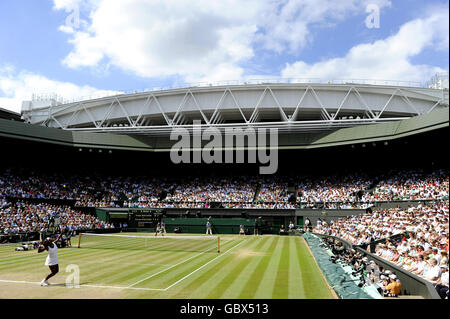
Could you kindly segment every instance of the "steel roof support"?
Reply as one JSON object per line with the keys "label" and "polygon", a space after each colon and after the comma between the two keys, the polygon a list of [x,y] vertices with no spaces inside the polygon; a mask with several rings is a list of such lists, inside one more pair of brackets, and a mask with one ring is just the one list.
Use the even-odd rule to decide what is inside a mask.
{"label": "steel roof support", "polygon": [[133,123],[131,119],[130,118],[130,117],[123,106],[117,98],[115,98],[115,99],[120,107],[122,111],[126,117],[131,127],[133,124]]}
{"label": "steel roof support", "polygon": [[290,120],[291,122],[296,121],[297,117],[297,114],[300,106],[307,93],[309,89],[309,86],[308,86],[300,99],[298,103]]}
{"label": "steel roof support", "polygon": [[283,109],[277,99],[270,87],[268,87],[269,91],[270,92],[278,107],[280,112],[281,117],[283,121],[288,121],[288,119]]}
{"label": "steel roof support", "polygon": [[398,90],[397,88],[392,94],[382,109],[378,114],[376,117],[378,120],[382,114],[385,110],[390,102],[396,94],[396,93]]}

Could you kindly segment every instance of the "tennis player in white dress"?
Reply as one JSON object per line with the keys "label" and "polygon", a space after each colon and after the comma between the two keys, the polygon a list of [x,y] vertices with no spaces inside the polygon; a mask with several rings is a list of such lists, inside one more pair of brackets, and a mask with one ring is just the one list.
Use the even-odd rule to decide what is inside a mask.
{"label": "tennis player in white dress", "polygon": [[54,240],[50,238],[46,238],[46,240],[40,245],[38,249],[38,253],[45,252],[43,251],[48,251],[48,255],[45,262],[45,265],[49,267],[51,272],[46,278],[41,281],[41,286],[47,286],[51,284],[47,281],[52,277],[55,276],[59,271],[59,265],[57,253],[58,248],[55,242],[61,237],[61,235],[56,239]]}

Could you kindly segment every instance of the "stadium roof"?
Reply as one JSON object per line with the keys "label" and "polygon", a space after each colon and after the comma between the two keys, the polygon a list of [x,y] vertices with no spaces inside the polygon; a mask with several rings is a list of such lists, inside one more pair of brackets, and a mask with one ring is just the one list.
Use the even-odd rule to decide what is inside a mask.
{"label": "stadium roof", "polygon": [[0,107],[0,119],[7,119],[11,120],[22,121],[21,116],[21,114],[5,109]]}
{"label": "stadium roof", "polygon": [[48,105],[39,100],[36,104],[32,101],[23,103],[22,118],[29,123],[71,131],[82,131],[163,136],[168,136],[174,128],[192,129],[193,123],[201,123],[202,128],[213,127],[222,130],[226,128],[277,128],[279,132],[288,134],[297,133],[328,132],[351,127],[393,122],[427,114],[437,109],[448,109],[448,90],[401,86],[348,83],[262,83],[254,84],[202,87],[194,87],[119,95],[64,104],[52,102]]}
{"label": "stadium roof", "polygon": [[[294,132],[279,135],[279,149],[305,149],[344,145],[391,140],[444,128],[449,126],[449,113],[448,108],[436,108],[429,113],[391,122],[340,128],[330,131],[313,131],[308,133]],[[49,143],[85,148],[113,149],[157,152],[168,151],[176,141],[172,141],[166,136],[149,136],[129,134],[121,134],[86,132],[71,130],[65,130],[0,119],[0,136]]]}

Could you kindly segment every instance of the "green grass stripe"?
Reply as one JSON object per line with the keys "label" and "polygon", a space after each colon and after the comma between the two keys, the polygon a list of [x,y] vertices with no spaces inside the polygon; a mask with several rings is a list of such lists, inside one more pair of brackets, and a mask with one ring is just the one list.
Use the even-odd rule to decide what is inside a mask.
{"label": "green grass stripe", "polygon": [[[36,251],[36,255],[16,261],[9,261],[4,263],[0,263],[0,269],[4,269],[13,268],[18,271],[29,268],[31,264],[39,267],[44,266],[45,261],[48,253],[44,252],[38,255]],[[65,258],[70,258],[72,264],[77,262],[72,262],[72,260],[78,260],[78,258],[83,257],[84,259],[85,255],[81,252],[70,251],[72,252],[68,253],[62,254],[58,252],[58,259],[61,267],[63,262],[67,259]]]}
{"label": "green grass stripe", "polygon": [[[248,258],[242,258],[240,259],[234,256],[228,256],[228,258],[232,258],[234,262],[231,267],[223,271],[223,275],[221,280],[216,284],[216,288],[208,294],[205,298],[211,298],[216,299],[221,297],[229,286],[233,283],[236,278],[237,274],[246,266],[249,261]],[[265,242],[263,238],[259,238],[250,240],[243,246],[241,245],[238,251],[241,250],[250,249]]]}
{"label": "green grass stripe", "polygon": [[288,291],[289,289],[289,298],[303,299],[306,297],[304,283],[302,279],[302,274],[304,270],[300,267],[299,260],[299,250],[304,249],[307,247],[299,246],[300,240],[301,239],[297,237],[292,240],[291,239],[289,248],[291,253],[290,254],[289,271],[290,275],[289,284]]}
{"label": "green grass stripe", "polygon": [[[61,267],[66,260],[71,264],[78,264],[80,260],[98,260],[104,256],[113,256],[118,254],[108,250],[102,250],[98,249],[92,250],[86,250],[82,248],[80,249],[70,249],[70,251],[64,251],[58,250],[58,258],[60,262]],[[35,256],[29,256],[28,258],[22,259],[18,261],[10,261],[6,263],[0,263],[0,268],[8,267],[14,265],[15,268],[19,269],[25,267],[30,264],[44,264],[47,255],[46,251],[38,255],[37,251]],[[139,254],[139,251],[133,251],[129,253],[125,253],[125,256],[131,254]]]}
{"label": "green grass stripe", "polygon": [[[104,252],[107,253],[112,253],[113,250],[101,249],[89,248],[83,247],[79,249],[77,248],[68,248],[58,249],[58,257],[68,255],[72,255],[75,259],[75,256],[80,255],[86,256],[91,255],[100,254]],[[21,256],[12,257],[11,259],[0,261],[0,266],[11,263],[18,264],[22,262],[28,262],[33,259],[40,259],[47,256],[47,253],[45,252],[38,254],[36,249],[33,254],[29,254]]]}
{"label": "green grass stripe", "polygon": [[[91,265],[90,268],[93,269],[93,273],[100,273],[96,276],[89,276],[88,279],[95,282],[100,281],[112,283],[119,285],[121,285],[120,281],[113,282],[116,278],[120,278],[120,271],[126,271],[130,265],[125,264],[109,265],[106,271],[102,271],[101,267],[95,265]],[[140,254],[139,259],[132,260],[137,263],[141,262],[142,264],[152,263],[152,261],[156,261],[162,264],[174,264],[190,257],[195,253],[187,252],[183,254],[172,254],[169,252],[160,253],[155,255],[146,255],[141,252],[137,252],[137,254]],[[142,279],[149,276],[150,274],[155,273],[163,269],[170,267],[166,265],[156,265],[153,267],[147,265],[147,271],[141,273],[139,277],[135,281]],[[128,259],[122,253],[117,255],[124,260]],[[131,254],[136,254],[134,250]]]}
{"label": "green grass stripe", "polygon": [[262,274],[264,274],[271,258],[272,253],[274,250],[278,240],[275,240],[275,237],[271,237],[266,239],[266,243],[261,252],[268,254],[258,259],[258,263],[254,269],[253,273],[251,275],[245,283],[243,288],[238,298],[242,299],[244,298],[253,299],[262,278]]}
{"label": "green grass stripe", "polygon": [[[65,260],[65,256],[70,254],[70,258],[74,260],[79,258],[79,256],[88,257],[88,256],[95,257],[91,259],[94,260],[100,256],[105,255],[114,255],[115,253],[122,254],[123,250],[116,251],[116,249],[109,249],[87,248],[82,245],[82,247],[79,251],[77,248],[66,248],[58,250],[58,255],[60,260],[63,261]],[[44,263],[47,254],[48,253],[44,252],[38,255],[36,250],[33,255],[21,256],[16,256],[15,258],[21,257],[20,259],[16,259],[4,261],[0,261],[0,269],[13,265],[15,269],[26,268],[31,262]],[[158,255],[160,256],[170,254],[171,252],[170,250],[166,251],[142,250],[145,254]],[[210,245],[213,252],[215,248],[214,242],[213,245],[208,244],[206,248],[209,248]],[[113,247],[118,243],[115,240],[109,247]],[[199,250],[198,246],[189,250]],[[179,254],[185,255],[187,251],[184,251]],[[142,252],[135,250],[137,255]],[[205,245],[204,245],[199,249],[203,249]]]}
{"label": "green grass stripe", "polygon": [[[131,265],[119,263],[115,264],[109,264],[105,267],[96,263],[92,263],[90,258],[87,260],[80,260],[80,274],[83,281],[86,281],[92,284],[103,284],[108,283],[112,285],[123,285],[123,283],[118,280],[122,275],[135,268],[141,266],[140,264],[135,265]],[[140,274],[145,271],[154,271],[159,268],[164,266],[153,265],[155,266],[142,265],[142,269]],[[134,256],[136,254],[131,253],[121,256],[121,258],[125,258]]]}
{"label": "green grass stripe", "polygon": [[[13,268],[15,273],[23,276],[28,278],[30,277],[40,279],[41,277],[49,272],[48,267],[44,265],[44,263],[47,254],[43,253],[39,255],[40,259],[35,259],[24,261],[19,264],[6,266],[2,266],[0,269],[0,279],[3,272],[9,272]],[[79,256],[75,259],[71,256],[63,256],[59,255],[60,267],[60,272],[55,279],[62,275],[65,276],[65,266],[69,264],[77,264],[80,268],[81,277],[84,272],[84,265],[83,263],[87,256]],[[96,267],[99,269],[102,269],[101,265]]]}
{"label": "green grass stripe", "polygon": [[272,298],[283,299],[287,299],[289,296],[289,275],[290,247],[290,241],[294,238],[287,237],[282,238],[283,245],[279,259],[277,270],[273,270],[277,272],[276,277],[275,284],[272,291]]}
{"label": "green grass stripe", "polygon": [[[165,283],[162,285],[168,286],[179,280],[197,269],[201,267],[205,264],[219,256],[221,256],[215,251],[212,253],[206,253],[190,260],[189,261],[171,269],[166,273],[160,275],[166,275],[156,279]],[[222,254],[224,253],[239,242],[229,241],[222,246]],[[203,272],[199,272],[193,276],[197,276]],[[185,279],[188,281],[193,277],[189,277]],[[180,283],[182,286],[186,281]]]}
{"label": "green grass stripe", "polygon": [[[35,251],[15,251],[15,248],[18,246],[10,246],[6,248],[8,249],[3,251],[0,254],[0,261],[2,260],[6,260],[12,258],[16,258],[21,255],[23,256],[35,254]],[[7,247],[2,247],[5,248]]]}
{"label": "green grass stripe", "polygon": [[[193,254],[191,257],[195,257],[153,277],[143,281],[136,285],[135,287],[144,287],[148,285],[148,281],[152,281],[152,287],[157,284],[158,288],[161,286],[167,286],[174,282],[175,282],[188,274],[199,267],[218,256],[217,251],[213,252],[208,252],[201,254]],[[233,242],[228,242],[230,243],[225,244],[223,248],[229,249]],[[140,279],[144,279],[152,274],[145,276]],[[190,257],[187,257],[183,259],[187,259]],[[193,256],[199,255],[196,257]],[[180,260],[180,262],[184,260]],[[176,262],[172,262],[175,264]]]}
{"label": "green grass stripe", "polygon": [[[86,281],[98,283],[101,282],[107,282],[113,284],[122,285],[120,281],[122,277],[131,277],[129,273],[137,267],[142,268],[140,274],[152,267],[148,265],[138,265],[120,264],[120,261],[129,259],[138,264],[141,262],[142,264],[155,262],[162,263],[166,263],[172,260],[178,261],[182,258],[193,254],[188,252],[183,254],[174,254],[170,252],[145,252],[132,250],[127,252],[123,250],[118,251],[104,250],[97,249],[95,250],[82,250],[81,255],[77,256],[64,256],[59,256],[61,268],[60,275],[64,270],[64,264],[74,263],[79,265],[82,281]],[[48,268],[43,265],[46,256],[45,252],[41,254],[40,259],[31,261],[23,261],[21,266],[15,265],[14,271],[18,273],[27,273],[27,269],[38,267],[40,273],[44,274],[48,272]],[[108,264],[106,268],[101,264],[105,257],[107,261],[119,260],[118,264],[114,265]],[[165,265],[154,265],[153,268],[158,268],[169,267]],[[98,260],[98,263],[92,262]]]}
{"label": "green grass stripe", "polygon": [[128,238],[124,237],[104,236],[86,236],[83,242],[83,236],[81,247],[108,249],[119,249],[130,250],[135,249],[140,250],[142,249],[156,251],[168,251],[170,250],[175,252],[196,251],[201,251],[206,249],[209,247],[213,248],[217,245],[215,239],[200,240],[194,239],[191,240],[182,238],[178,239],[159,237],[150,237],[136,238],[132,237]]}
{"label": "green grass stripe", "polygon": [[[139,252],[133,251],[125,254],[119,255],[121,256],[113,255],[109,252],[99,252],[94,256],[82,256],[74,260],[71,257],[67,262],[63,259],[60,260],[60,274],[65,275],[65,265],[72,264],[77,264],[80,268],[80,279],[82,283],[86,283],[97,284],[106,282],[105,278],[110,279],[113,274],[122,274],[124,269],[127,271],[133,268],[133,265],[121,264],[122,263],[103,265],[99,259],[104,256],[108,256],[107,260],[117,260],[119,261],[124,258],[133,258]],[[96,258],[100,263],[92,263]],[[48,272],[46,267],[42,267],[44,272]],[[152,266],[144,266],[148,268]],[[135,267],[141,265],[134,265]]]}
{"label": "green grass stripe", "polygon": [[127,283],[125,279],[129,279],[131,284],[132,281],[142,275],[143,271],[148,269],[148,267],[137,265],[133,265],[128,267],[115,268],[114,272],[109,271],[99,276],[98,275],[94,277],[89,274],[84,276],[83,277],[83,282],[86,282],[90,284],[108,285],[117,286],[127,286]]}
{"label": "green grass stripe", "polygon": [[227,256],[220,258],[210,267],[206,271],[202,273],[200,278],[194,276],[191,278],[189,278],[183,283],[170,289],[168,292],[168,298],[179,299],[198,298],[202,298],[206,295],[212,290],[216,289],[216,285],[218,281],[223,273],[224,269],[227,269],[229,264],[234,260],[227,255]]}
{"label": "green grass stripe", "polygon": [[133,286],[138,288],[141,287],[151,287],[164,288],[175,282],[188,274],[194,270],[217,256],[218,255],[213,256],[205,254],[203,254],[192,259],[179,265],[150,278],[147,279]]}
{"label": "green grass stripe", "polygon": [[[259,258],[263,258],[260,256],[246,256],[242,257],[235,257],[235,259],[242,258],[243,260],[240,265],[239,270],[236,274],[230,278],[229,284],[228,288],[224,290],[223,295],[222,293],[221,298],[233,298],[237,293],[242,291],[244,287],[245,280],[250,277],[254,270],[257,264]],[[264,239],[260,240],[255,240],[256,244],[257,243],[255,247],[250,250],[257,252],[260,252],[261,248],[266,244],[267,240]]]}
{"label": "green grass stripe", "polygon": [[[48,254],[46,253],[42,253],[38,254],[36,249],[35,251],[34,251],[30,254],[22,255],[17,255],[13,257],[5,258],[0,260],[0,266],[12,263],[19,263],[23,261],[29,261],[29,260],[42,258],[42,256],[46,256]],[[59,249],[58,252],[58,256],[62,255],[63,254],[72,254],[81,251],[75,248],[65,248],[63,249]]]}
{"label": "green grass stripe", "polygon": [[[124,271],[119,272],[118,275],[112,276],[113,277],[108,277],[108,282],[122,286],[128,286],[132,284],[141,278],[142,274],[149,271],[153,271],[159,268],[154,267],[156,268],[152,269],[151,267],[142,265],[129,265],[132,267],[125,268]],[[165,288],[163,287],[151,287],[154,288]]]}
{"label": "green grass stripe", "polygon": [[[162,298],[166,299],[227,298],[233,299],[276,298],[334,298],[334,297],[302,238],[289,236],[246,236],[242,238],[221,236],[222,254],[216,252],[216,240],[157,239],[149,238],[147,242],[149,247],[145,248],[145,239],[138,238],[129,240],[115,237],[86,237],[81,249],[67,248],[57,251],[60,262],[60,273],[50,281],[54,283],[63,283],[67,275],[64,268],[70,264],[76,264],[80,266],[81,283],[99,285],[128,286],[159,272],[167,270],[134,286],[138,288],[166,288],[182,279],[184,279],[166,291],[127,290],[101,288],[67,289],[61,286],[48,287],[43,298],[79,298],[95,296],[102,296],[118,298]],[[1,246],[0,251],[0,279],[39,281],[50,271],[44,264],[47,252],[38,255],[36,251],[26,252],[16,252],[13,246]],[[23,295],[24,284],[17,284],[17,291],[14,285],[7,285],[10,297],[35,298],[41,295],[39,288],[30,288],[29,294]],[[239,243],[241,239],[246,240],[230,252],[225,253]],[[73,238],[74,248],[78,242]]]}
{"label": "green grass stripe", "polygon": [[283,245],[283,237],[276,237],[276,245],[274,249],[271,253],[272,253],[269,263],[265,271],[261,276],[260,284],[259,285],[254,298],[260,299],[269,298],[273,298],[272,294],[274,287],[277,283],[276,282],[276,273],[278,269],[278,265],[280,261],[281,256],[281,252]]}
{"label": "green grass stripe", "polygon": [[[241,269],[248,263],[247,258],[241,258],[234,256],[228,256],[228,258],[233,257],[233,265],[229,269],[223,270],[223,274],[221,274],[221,280],[216,283],[216,288],[208,294],[206,298],[220,298],[228,287],[233,283],[234,279],[239,273],[240,269]],[[260,238],[262,237],[257,238],[253,237],[254,238],[248,240],[247,243],[240,247],[237,253],[240,251],[250,250],[252,248],[261,244],[265,242],[265,238]]]}
{"label": "green grass stripe", "polygon": [[300,240],[298,244],[298,258],[300,266],[302,270],[302,278],[303,284],[305,288],[305,298],[312,299],[323,299],[334,298],[326,283],[322,276],[320,269],[317,267],[313,256],[309,253],[306,242],[304,240]]}
{"label": "green grass stripe", "polygon": [[[248,286],[252,284],[249,282],[257,272],[262,260],[267,258],[268,251],[273,244],[273,237],[268,237],[263,240],[259,242],[261,243],[254,249],[255,254],[245,257],[251,261],[247,265],[238,276],[234,282],[232,286],[230,286],[222,297],[227,298],[236,298],[236,294],[239,293],[238,298],[252,298],[254,292],[251,292],[251,296],[248,295]],[[259,284],[260,275],[258,276],[257,283]]]}
{"label": "green grass stripe", "polygon": [[[45,260],[47,256],[47,252],[43,252],[39,254],[38,254],[36,250],[34,255],[26,256],[26,258],[21,258],[17,260],[9,260],[4,262],[0,262],[0,267],[5,266],[12,265],[12,264],[16,266],[21,264],[22,263],[32,263],[38,261],[38,262],[45,261]],[[71,256],[71,258],[77,258],[77,256],[85,256],[89,254],[87,251],[83,251],[76,249],[71,249],[65,250],[58,250],[58,257],[59,259],[67,256]],[[95,252],[91,252],[91,254],[95,254]]]}
{"label": "green grass stripe", "polygon": [[[93,273],[100,272],[105,273],[113,271],[117,267],[128,267],[127,261],[132,261],[137,264],[149,264],[154,263],[157,258],[158,263],[165,264],[168,260],[179,257],[178,253],[176,256],[169,253],[161,253],[137,251],[123,251],[118,252],[106,250],[96,250],[93,254],[89,254],[76,261],[79,262],[81,268],[89,270]],[[111,262],[117,260],[117,264],[108,264],[103,267],[102,262],[106,256],[106,262]],[[159,265],[162,267],[165,265]]]}

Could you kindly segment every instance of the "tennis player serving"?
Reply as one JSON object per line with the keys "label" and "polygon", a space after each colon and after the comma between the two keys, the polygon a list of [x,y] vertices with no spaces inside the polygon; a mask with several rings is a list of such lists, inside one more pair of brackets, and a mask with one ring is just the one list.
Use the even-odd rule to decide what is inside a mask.
{"label": "tennis player serving", "polygon": [[49,237],[44,240],[41,244],[38,249],[38,254],[48,250],[48,255],[45,262],[45,266],[49,266],[51,272],[46,278],[41,281],[41,286],[48,286],[51,284],[47,281],[59,272],[59,268],[57,252],[58,246],[57,248],[56,242],[62,237],[62,232],[57,239],[53,239]]}

